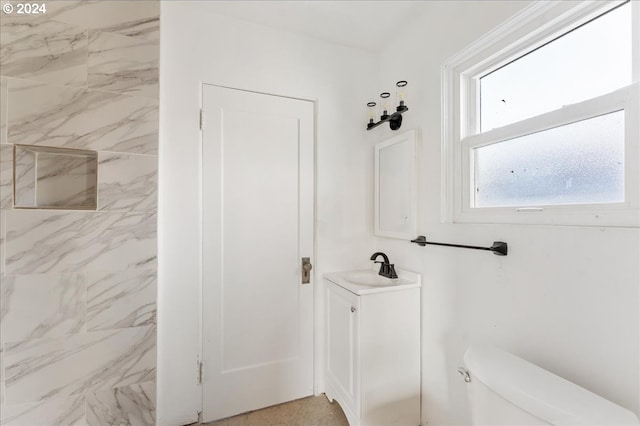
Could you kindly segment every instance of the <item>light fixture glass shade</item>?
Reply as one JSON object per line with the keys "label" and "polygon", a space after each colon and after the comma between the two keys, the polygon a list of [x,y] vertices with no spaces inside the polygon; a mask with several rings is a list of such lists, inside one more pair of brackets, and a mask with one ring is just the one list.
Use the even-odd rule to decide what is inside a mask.
{"label": "light fixture glass shade", "polygon": [[389,109],[389,105],[390,93],[388,92],[382,92],[380,96],[380,113],[381,117],[385,117],[388,115]]}
{"label": "light fixture glass shade", "polygon": [[375,117],[376,111],[376,102],[371,101],[367,103],[367,121],[368,123],[372,123],[376,121],[376,115]]}
{"label": "light fixture glass shade", "polygon": [[406,108],[407,92],[406,87],[408,81],[402,80],[396,83],[396,94],[397,110],[399,111]]}

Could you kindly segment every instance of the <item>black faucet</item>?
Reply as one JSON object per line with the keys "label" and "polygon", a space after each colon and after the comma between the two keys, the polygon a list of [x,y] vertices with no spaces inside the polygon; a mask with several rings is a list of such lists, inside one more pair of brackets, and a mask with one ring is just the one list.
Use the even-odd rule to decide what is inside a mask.
{"label": "black faucet", "polygon": [[[386,254],[382,252],[376,252],[371,256],[370,260],[374,261],[374,263],[379,263],[381,264],[379,272],[379,275],[388,278],[393,279],[398,278],[397,274],[394,267],[394,264],[390,264],[388,258]],[[376,260],[378,256],[383,256],[383,262]]]}

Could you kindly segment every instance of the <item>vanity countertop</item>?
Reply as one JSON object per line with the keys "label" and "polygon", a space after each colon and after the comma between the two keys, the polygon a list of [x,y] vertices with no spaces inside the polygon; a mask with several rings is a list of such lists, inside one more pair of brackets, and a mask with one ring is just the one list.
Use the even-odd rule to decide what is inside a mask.
{"label": "vanity countertop", "polygon": [[324,278],[349,291],[355,294],[361,295],[402,290],[412,288],[421,287],[421,275],[417,273],[398,268],[395,268],[399,278],[395,279],[391,279],[378,275],[378,270],[379,266],[375,265],[372,269],[351,270],[329,273],[324,274]]}

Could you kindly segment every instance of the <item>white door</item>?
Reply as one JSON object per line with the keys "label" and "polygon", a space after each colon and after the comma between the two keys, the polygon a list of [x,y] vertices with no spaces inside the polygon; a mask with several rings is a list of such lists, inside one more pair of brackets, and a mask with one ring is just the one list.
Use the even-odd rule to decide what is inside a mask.
{"label": "white door", "polygon": [[203,89],[203,334],[203,421],[209,421],[311,395],[313,390],[313,284],[302,284],[301,257],[313,258],[314,149],[313,138],[313,102],[206,85]]}

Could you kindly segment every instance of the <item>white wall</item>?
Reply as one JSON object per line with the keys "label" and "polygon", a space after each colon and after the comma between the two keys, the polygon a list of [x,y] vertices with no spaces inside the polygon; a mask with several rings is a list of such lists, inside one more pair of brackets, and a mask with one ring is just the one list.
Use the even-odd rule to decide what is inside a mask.
{"label": "white wall", "polygon": [[317,167],[317,248],[314,269],[316,278],[325,272],[366,265],[373,245],[371,208],[372,204],[372,143],[364,139],[364,105],[369,94],[366,90],[374,85],[374,56],[358,51],[216,15],[208,11],[205,2],[163,1],[161,33],[161,88],[159,238],[158,425],[184,424],[195,420],[200,394],[195,383],[198,346],[198,320],[200,275],[199,180],[200,149],[199,145],[198,114],[201,82],[315,100],[317,117],[316,157]]}
{"label": "white wall", "polygon": [[[639,333],[640,236],[638,229],[534,226],[441,224],[440,219],[441,192],[440,69],[442,62],[526,6],[528,2],[433,2],[432,13],[402,30],[402,35],[380,54],[379,84],[387,86],[401,78],[409,81],[409,109],[404,118],[403,129],[420,127],[423,131],[423,149],[420,158],[420,233],[435,241],[488,245],[497,240],[509,242],[509,256],[500,258],[487,252],[429,246],[422,248],[404,241],[376,238],[376,250],[385,251],[396,264],[423,273],[423,415],[430,425],[451,424],[469,424],[464,383],[456,372],[468,343],[473,339],[487,341],[525,358],[635,412],[640,413]],[[378,141],[391,134],[389,129],[367,136]]]}

